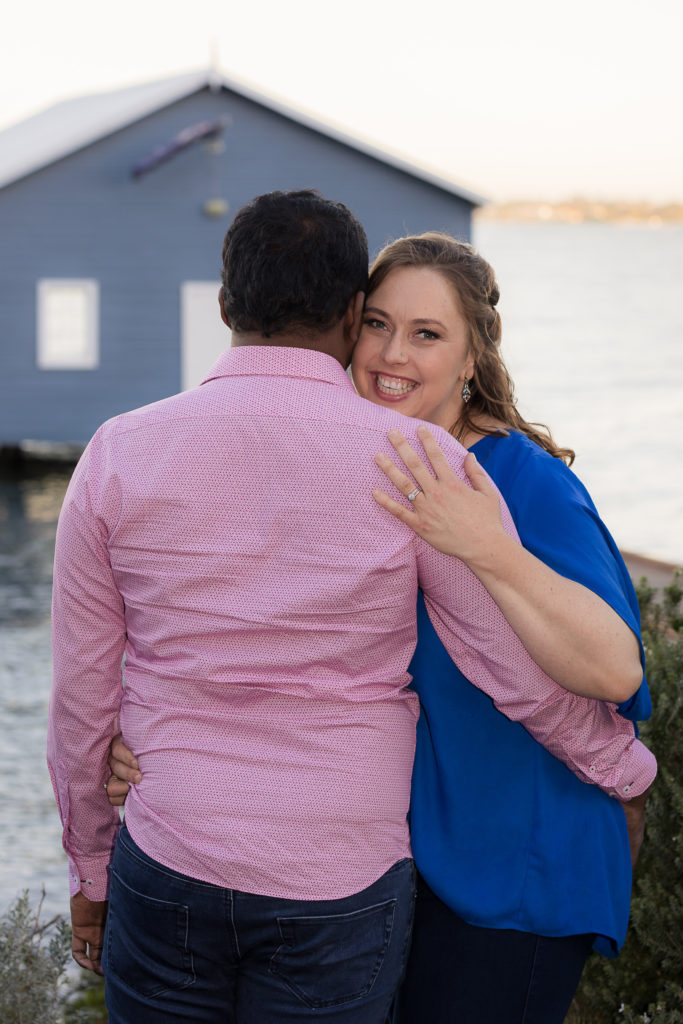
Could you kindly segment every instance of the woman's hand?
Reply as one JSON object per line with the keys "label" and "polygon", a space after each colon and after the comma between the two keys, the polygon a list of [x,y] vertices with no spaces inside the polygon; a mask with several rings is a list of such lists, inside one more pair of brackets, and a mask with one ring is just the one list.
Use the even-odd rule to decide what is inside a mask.
{"label": "woman's hand", "polygon": [[108,761],[111,773],[106,785],[106,791],[110,804],[121,807],[124,803],[131,785],[141,782],[142,778],[137,760],[132,752],[124,743],[119,732],[111,743]]}
{"label": "woman's hand", "polygon": [[399,491],[407,497],[419,485],[420,493],[414,498],[411,509],[394,500],[382,491],[373,491],[373,497],[379,504],[408,525],[429,544],[444,553],[455,556],[468,563],[490,553],[492,542],[506,536],[502,523],[498,492],[471,452],[467,454],[464,467],[471,486],[462,481],[452,469],[438,444],[426,426],[419,426],[418,433],[429,461],[429,468],[399,431],[392,431],[387,435],[412,477],[407,476],[383,453],[376,455],[376,462]]}
{"label": "woman's hand", "polygon": [[579,695],[615,702],[626,701],[637,691],[643,676],[637,639],[619,615],[596,594],[580,584],[555,572],[504,531],[498,493],[470,452],[464,463],[471,487],[458,478],[425,425],[416,428],[434,474],[397,430],[388,435],[412,478],[401,471],[383,454],[376,455],[376,462],[406,498],[419,488],[410,509],[378,490],[372,493],[376,501],[438,550],[463,560],[486,588],[536,663],[558,684]]}

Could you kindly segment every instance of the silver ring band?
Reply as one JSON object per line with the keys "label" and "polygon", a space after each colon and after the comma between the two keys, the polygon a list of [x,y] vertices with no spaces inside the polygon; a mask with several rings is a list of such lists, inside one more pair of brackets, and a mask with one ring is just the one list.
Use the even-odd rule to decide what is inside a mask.
{"label": "silver ring band", "polygon": [[420,493],[422,493],[422,489],[418,486],[412,491],[407,495],[407,499],[412,502],[413,502]]}

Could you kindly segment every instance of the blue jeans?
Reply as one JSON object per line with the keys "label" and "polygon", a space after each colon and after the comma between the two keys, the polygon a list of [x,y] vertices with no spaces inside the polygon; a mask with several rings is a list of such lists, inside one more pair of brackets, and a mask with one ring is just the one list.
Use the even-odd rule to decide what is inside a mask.
{"label": "blue jeans", "polygon": [[109,911],[104,942],[103,963],[106,980],[106,1000],[110,1024],[167,1024],[177,1021],[199,1024],[276,1024],[320,1019],[338,1024],[382,1024],[402,976],[408,952],[414,904],[414,864],[409,858],[396,863],[386,874],[362,892],[337,900],[302,901],[263,896],[227,889],[184,876],[151,859],[136,845],[123,825],[112,860]]}
{"label": "blue jeans", "polygon": [[432,892],[418,875],[416,911],[412,945],[405,979],[393,1020],[400,1024],[561,1024],[568,1010],[595,936],[583,934],[560,937],[549,937],[508,929],[494,929],[467,924]]}

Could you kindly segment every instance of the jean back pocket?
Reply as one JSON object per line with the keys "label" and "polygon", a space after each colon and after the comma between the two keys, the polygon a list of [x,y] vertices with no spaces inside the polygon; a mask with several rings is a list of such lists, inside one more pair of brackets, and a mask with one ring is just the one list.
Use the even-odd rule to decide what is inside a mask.
{"label": "jean back pocket", "polygon": [[113,869],[111,873],[110,902],[106,928],[105,951],[105,973],[113,972],[130,988],[143,996],[154,997],[166,991],[186,988],[195,981],[192,957],[189,947],[189,908],[182,904],[150,897],[131,888]]}
{"label": "jean back pocket", "polygon": [[396,899],[389,900],[346,914],[323,916],[297,916],[277,918],[282,943],[271,959],[270,971],[279,976],[307,1007],[320,1008],[343,1004],[366,995],[370,991],[381,968],[391,937]]}

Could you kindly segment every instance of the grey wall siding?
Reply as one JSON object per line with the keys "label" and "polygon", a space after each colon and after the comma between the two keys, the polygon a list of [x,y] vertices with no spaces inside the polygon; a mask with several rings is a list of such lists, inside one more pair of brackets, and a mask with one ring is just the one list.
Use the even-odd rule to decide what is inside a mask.
{"label": "grey wall siding", "polygon": [[[180,386],[179,289],[184,280],[218,280],[221,243],[232,213],[257,193],[277,188],[316,187],[326,195],[345,202],[365,224],[372,253],[396,235],[438,228],[469,239],[471,204],[225,90],[218,94],[203,90],[0,191],[0,443],[13,443],[28,438],[82,443],[110,416],[176,392]],[[100,285],[100,365],[93,371],[38,370],[36,366],[36,283],[42,278],[93,278]],[[130,179],[130,168],[190,124],[230,115],[225,152],[216,158],[201,145],[188,149],[137,182]],[[201,213],[204,202],[218,193],[229,201],[231,214],[213,221]]]}

